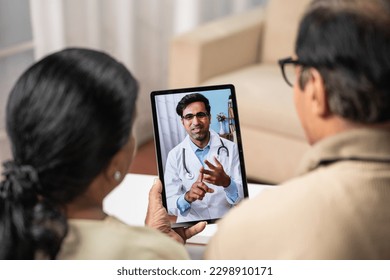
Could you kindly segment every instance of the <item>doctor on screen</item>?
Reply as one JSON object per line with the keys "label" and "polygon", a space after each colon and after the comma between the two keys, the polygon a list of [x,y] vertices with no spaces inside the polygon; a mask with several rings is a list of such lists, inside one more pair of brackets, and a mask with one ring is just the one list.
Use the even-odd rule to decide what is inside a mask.
{"label": "doctor on screen", "polygon": [[228,210],[243,198],[242,182],[237,145],[233,142],[220,137],[217,133],[210,129],[211,116],[210,111],[210,105],[208,99],[199,93],[185,95],[178,104],[176,110],[187,133],[188,134],[183,141],[171,150],[168,154],[164,177],[168,210],[168,214],[177,216],[177,222],[182,222],[206,219],[213,219],[222,217]]}

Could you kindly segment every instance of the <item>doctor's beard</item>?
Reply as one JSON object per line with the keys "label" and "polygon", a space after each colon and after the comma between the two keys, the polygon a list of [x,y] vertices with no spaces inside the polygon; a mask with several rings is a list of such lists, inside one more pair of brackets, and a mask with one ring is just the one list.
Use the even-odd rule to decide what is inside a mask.
{"label": "doctor's beard", "polygon": [[206,140],[208,141],[209,136],[209,132],[207,128],[207,131],[203,125],[198,125],[191,127],[191,128],[189,133],[191,138],[197,141],[198,141],[202,142]]}

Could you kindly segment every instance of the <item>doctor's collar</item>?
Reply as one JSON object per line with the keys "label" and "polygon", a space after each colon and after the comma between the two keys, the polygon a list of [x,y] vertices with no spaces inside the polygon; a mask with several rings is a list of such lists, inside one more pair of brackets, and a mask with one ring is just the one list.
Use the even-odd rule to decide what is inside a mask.
{"label": "doctor's collar", "polygon": [[210,147],[211,143],[211,133],[209,132],[210,135],[208,143],[202,148],[198,147],[192,140],[189,136],[189,142],[191,147],[194,152],[199,149],[200,150],[204,150],[208,147]]}

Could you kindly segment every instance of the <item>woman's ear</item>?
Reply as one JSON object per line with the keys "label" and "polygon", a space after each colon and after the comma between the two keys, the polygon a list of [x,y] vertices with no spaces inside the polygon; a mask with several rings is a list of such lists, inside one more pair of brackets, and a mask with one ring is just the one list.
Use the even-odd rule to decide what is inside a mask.
{"label": "woman's ear", "polygon": [[123,179],[128,172],[130,166],[134,157],[136,150],[136,142],[134,137],[131,135],[128,141],[114,156],[110,162],[108,166],[104,172],[104,176],[110,185],[115,186],[119,184]]}

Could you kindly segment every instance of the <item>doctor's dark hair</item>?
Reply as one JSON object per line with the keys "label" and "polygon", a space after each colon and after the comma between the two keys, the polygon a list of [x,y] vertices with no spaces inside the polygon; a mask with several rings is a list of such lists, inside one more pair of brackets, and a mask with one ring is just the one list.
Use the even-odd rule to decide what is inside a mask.
{"label": "doctor's dark hair", "polygon": [[14,259],[55,258],[61,246],[62,241],[67,232],[67,223],[63,211],[63,206],[83,193],[95,177],[107,167],[113,157],[127,142],[131,133],[138,87],[137,82],[125,67],[108,55],[97,51],[73,48],[64,50],[48,56],[30,67],[19,79],[12,90],[7,104],[6,117],[7,132],[12,146],[13,161],[4,163],[3,180],[0,184],[0,259]]}
{"label": "doctor's dark hair", "polygon": [[[316,68],[323,78],[329,106],[331,112],[351,121],[361,123],[380,123],[390,120],[390,4],[390,0],[315,0],[311,4],[300,24],[296,45],[296,53],[300,61],[305,65]],[[301,88],[306,83],[301,81]]]}
{"label": "doctor's dark hair", "polygon": [[193,93],[191,94],[185,95],[178,103],[176,109],[177,114],[181,117],[183,117],[183,112],[188,105],[195,102],[203,102],[205,106],[207,113],[210,115],[211,108],[209,102],[209,100],[203,95],[199,93]]}

